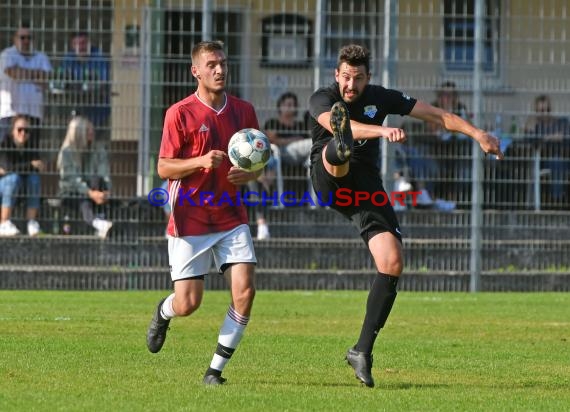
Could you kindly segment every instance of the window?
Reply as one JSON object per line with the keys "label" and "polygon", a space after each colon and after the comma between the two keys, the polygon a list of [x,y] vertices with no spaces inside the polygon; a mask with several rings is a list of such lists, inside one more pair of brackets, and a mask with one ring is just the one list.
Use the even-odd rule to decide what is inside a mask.
{"label": "window", "polygon": [[372,51],[376,51],[380,35],[378,23],[381,12],[379,1],[339,0],[331,0],[327,2],[324,12],[325,16],[324,29],[324,56],[326,67],[332,68],[336,66],[337,54],[339,49],[346,44],[355,43],[363,45]]}
{"label": "window", "polygon": [[[474,45],[475,29],[474,8],[475,0],[444,0],[444,40],[445,62],[446,69],[450,71],[472,71],[474,66]],[[483,62],[483,69],[487,72],[496,72],[498,68],[499,42],[500,15],[499,0],[486,0],[484,37]]]}
{"label": "window", "polygon": [[312,32],[312,22],[300,15],[290,14],[279,14],[265,17],[262,22],[262,65],[268,67],[272,66],[277,67],[303,67],[310,65],[310,57],[312,54],[312,45],[310,36]]}

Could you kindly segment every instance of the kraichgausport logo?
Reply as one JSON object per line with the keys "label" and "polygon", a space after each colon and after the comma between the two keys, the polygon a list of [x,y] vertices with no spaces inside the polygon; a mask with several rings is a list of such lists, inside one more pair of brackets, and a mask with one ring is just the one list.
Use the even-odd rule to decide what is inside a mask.
{"label": "kraichgausport logo", "polygon": [[[389,193],[382,191],[371,192],[363,191],[357,191],[347,188],[340,188],[325,195],[319,192],[311,193],[307,191],[300,193],[289,191],[282,192],[250,191],[223,192],[216,196],[215,192],[199,191],[195,188],[185,190],[180,188],[176,197],[175,205],[222,207],[227,206],[255,206],[259,205],[266,206],[282,206],[286,207],[301,206],[319,206],[323,207],[333,205],[340,207],[359,206],[366,203],[370,203],[376,206],[394,205],[398,204],[403,206],[409,204],[413,206],[417,206],[417,197],[422,192],[416,191],[408,191],[404,192],[394,191]],[[168,191],[163,188],[153,188],[148,195],[148,201],[153,206],[161,207],[170,203],[170,196]]]}

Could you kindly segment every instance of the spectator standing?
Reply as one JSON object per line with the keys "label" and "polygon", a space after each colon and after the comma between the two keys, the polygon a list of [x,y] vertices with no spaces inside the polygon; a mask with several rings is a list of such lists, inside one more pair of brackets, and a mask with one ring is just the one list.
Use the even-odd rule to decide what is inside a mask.
{"label": "spectator standing", "polygon": [[44,166],[38,152],[31,143],[30,135],[31,131],[29,119],[23,115],[17,115],[12,118],[11,132],[3,140],[0,146],[0,194],[2,201],[0,224],[0,236],[11,236],[19,234],[19,229],[10,221],[15,201],[15,197],[22,187],[26,188],[27,212],[27,231],[30,236],[35,236],[41,231],[37,218],[40,205],[40,179],[37,172],[42,171]]}
{"label": "spectator standing", "polygon": [[77,32],[72,35],[70,43],[71,51],[65,56],[61,66],[62,75],[65,80],[65,90],[68,96],[72,112],[76,115],[80,115],[89,119],[95,128],[100,141],[102,134],[108,139],[110,112],[110,86],[111,70],[109,60],[98,47],[92,45],[88,33],[84,32]]}
{"label": "spectator standing", "polygon": [[48,58],[44,53],[34,50],[32,34],[29,24],[23,23],[16,31],[13,37],[13,46],[4,49],[0,55],[0,138],[3,138],[10,128],[14,117],[20,114],[28,116],[32,131],[35,137],[39,138],[40,127],[43,116],[43,93],[52,68]]}

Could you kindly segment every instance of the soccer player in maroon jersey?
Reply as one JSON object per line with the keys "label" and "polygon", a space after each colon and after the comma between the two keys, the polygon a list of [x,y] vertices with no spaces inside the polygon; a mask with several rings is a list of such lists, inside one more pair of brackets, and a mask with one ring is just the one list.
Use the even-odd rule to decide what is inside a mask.
{"label": "soccer player in maroon jersey", "polygon": [[[382,126],[386,116],[390,114],[406,115],[437,124],[450,131],[460,132],[476,140],[484,152],[494,154],[500,159],[503,155],[497,138],[454,114],[415,99],[399,91],[370,83],[370,52],[360,45],[348,45],[340,48],[335,75],[336,82],[313,93],[309,102],[310,113],[313,119],[311,161],[312,181],[316,192],[322,194],[324,198],[340,189],[369,193],[385,192],[378,167],[379,148],[378,139],[383,137],[391,142],[402,142],[407,139],[403,129]],[[373,346],[390,313],[397,294],[397,284],[404,266],[401,234],[397,217],[390,203],[378,206],[370,199],[347,206],[337,206],[335,197],[330,206],[355,224],[368,248],[376,266],[377,272],[368,295],[365,317],[357,343],[347,351],[346,358],[359,380],[368,387],[375,386],[371,372]]]}
{"label": "soccer player in maroon jersey", "polygon": [[226,93],[227,59],[221,42],[204,41],[193,47],[191,72],[198,82],[197,91],[169,108],[166,113],[157,169],[161,178],[168,179],[169,198],[171,213],[167,229],[169,261],[175,292],[160,301],[148,329],[147,344],[150,353],[159,352],[163,346],[170,321],[173,317],[190,316],[200,305],[204,290],[204,277],[209,271],[213,259],[217,269],[227,277],[231,291],[231,302],[220,331],[217,347],[203,380],[207,385],[218,385],[226,382],[221,373],[239,343],[249,320],[255,293],[253,278],[256,259],[245,207],[238,202],[239,186],[257,178],[260,172],[249,172],[232,166],[226,153],[230,138],[237,131],[244,128],[260,129],[253,105]]}

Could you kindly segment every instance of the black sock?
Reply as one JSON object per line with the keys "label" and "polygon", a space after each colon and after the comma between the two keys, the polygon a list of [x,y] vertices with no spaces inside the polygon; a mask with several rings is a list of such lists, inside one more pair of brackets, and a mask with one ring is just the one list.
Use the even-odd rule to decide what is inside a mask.
{"label": "black sock", "polygon": [[325,148],[325,158],[329,164],[335,166],[339,166],[345,164],[348,160],[345,159],[344,156],[342,158],[338,155],[336,143],[334,139],[331,139],[328,143]]}
{"label": "black sock", "polygon": [[396,288],[399,277],[384,274],[379,272],[375,278],[369,293],[367,303],[366,312],[360,336],[354,350],[366,353],[372,353],[372,349],[377,336],[380,330],[385,324],[391,310],[397,294]]}

